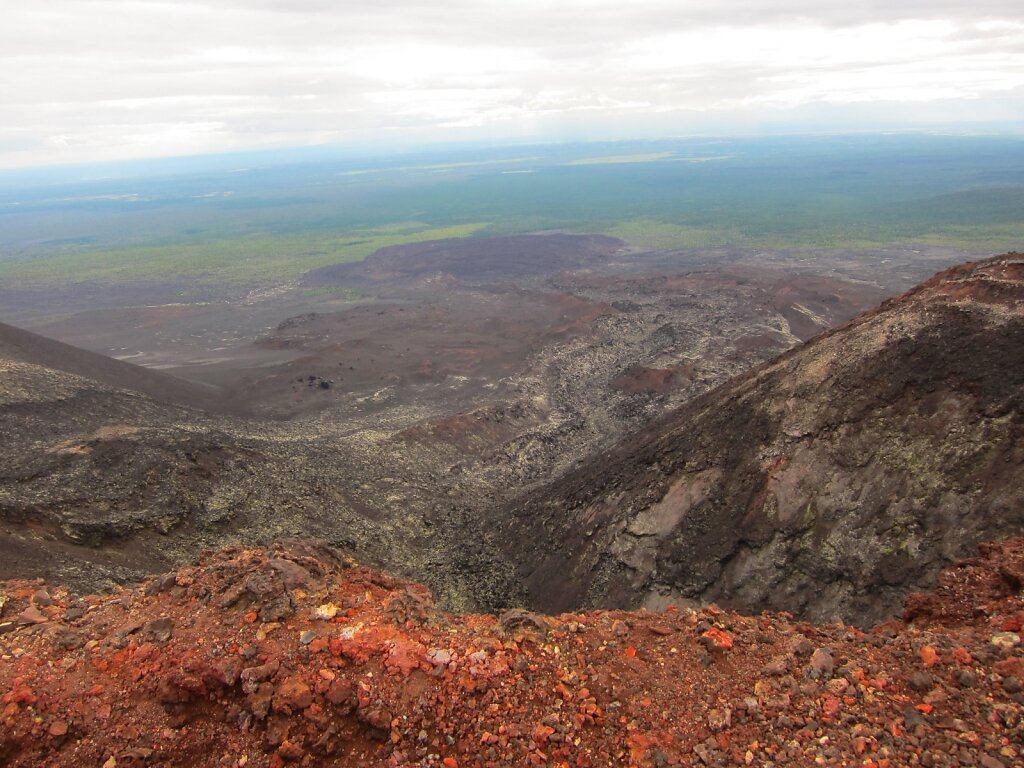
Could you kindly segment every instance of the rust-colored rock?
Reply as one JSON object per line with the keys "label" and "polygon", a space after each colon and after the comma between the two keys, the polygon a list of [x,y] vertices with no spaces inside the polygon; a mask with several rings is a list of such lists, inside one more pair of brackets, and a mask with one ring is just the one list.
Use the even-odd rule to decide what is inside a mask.
{"label": "rust-colored rock", "polygon": [[277,688],[274,694],[272,706],[274,711],[289,714],[300,712],[310,706],[313,702],[313,694],[307,682],[298,676],[292,676],[285,679]]}
{"label": "rust-colored rock", "polygon": [[40,624],[49,621],[49,618],[38,608],[34,605],[30,605],[18,615],[18,621],[22,624]]}
{"label": "rust-colored rock", "polygon": [[[712,607],[685,613],[594,611],[554,617],[534,616],[546,634],[487,615],[450,615],[435,609],[423,625],[388,610],[395,597],[421,590],[371,570],[303,555],[302,567],[319,583],[316,591],[291,593],[296,606],[290,624],[277,627],[241,619],[256,603],[183,602],[170,591],[133,590],[94,600],[75,628],[90,641],[70,650],[55,644],[46,626],[22,625],[0,638],[0,754],[11,768],[158,765],[181,768],[323,765],[332,768],[475,765],[663,766],[710,765],[942,765],[942,755],[956,755],[959,763],[1015,765],[1023,760],[1024,657],[1010,639],[994,644],[1007,622],[1024,611],[1024,596],[976,586],[1024,556],[1024,538],[991,547],[953,572],[978,578],[944,578],[933,597],[956,607],[947,621],[941,612],[915,615],[912,625],[895,620],[860,634],[843,625],[794,623],[790,615],[766,613],[755,618]],[[182,581],[205,594],[221,594],[266,560],[266,550],[234,548],[182,569]],[[173,633],[164,643],[146,642],[141,628],[119,643],[124,627],[142,628],[165,617],[173,623]],[[9,582],[0,586],[20,613],[40,585]],[[332,640],[319,654],[297,643],[297,634],[311,629]],[[327,621],[315,614],[327,594],[336,605],[353,607]],[[60,591],[48,590],[56,609],[63,608]],[[300,554],[279,546],[276,557]]]}

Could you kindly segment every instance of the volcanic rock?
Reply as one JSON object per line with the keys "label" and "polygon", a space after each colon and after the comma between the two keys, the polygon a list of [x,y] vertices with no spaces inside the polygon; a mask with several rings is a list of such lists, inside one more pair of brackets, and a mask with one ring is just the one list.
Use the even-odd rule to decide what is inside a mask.
{"label": "volcanic rock", "polygon": [[[933,583],[941,567],[966,554],[979,542],[1024,531],[1024,408],[1024,255],[1010,254],[944,271],[918,287],[691,402],[565,476],[515,499],[505,510],[503,539],[536,607],[556,611],[596,605],[661,605],[695,599],[750,610],[771,607],[822,620],[846,619],[865,626],[895,612],[907,591]],[[530,541],[530,557],[521,557],[511,549]]]}
{"label": "volcanic rock", "polygon": [[[986,547],[983,554],[945,573],[935,600],[960,607],[949,620],[940,612],[915,614],[911,625],[895,619],[861,634],[844,625],[795,623],[791,615],[766,612],[752,618],[711,606],[688,612],[598,611],[540,618],[549,632],[513,637],[496,616],[436,613],[426,625],[396,620],[385,608],[393,597],[422,588],[293,543],[266,549],[232,547],[179,570],[178,580],[191,595],[219,595],[272,558],[285,558],[316,574],[321,591],[288,590],[296,608],[287,630],[268,631],[244,618],[255,607],[179,598],[167,591],[148,595],[143,587],[85,600],[92,608],[81,617],[79,630],[91,640],[80,648],[60,649],[36,626],[20,626],[0,638],[0,753],[6,766],[160,765],[172,768],[308,765],[337,766],[635,765],[639,768],[679,765],[925,765],[1016,765],[1024,758],[1019,679],[1024,660],[1015,649],[991,651],[992,626],[1010,625],[1024,612],[1024,596],[1002,588],[999,570],[1024,565],[1024,538]],[[824,656],[843,661],[830,681],[761,676],[773,660],[788,659],[806,640],[815,649],[800,663],[825,669]],[[173,635],[157,646],[137,630],[115,644],[124,627],[145,627],[166,618],[174,625]],[[39,584],[9,581],[0,586],[18,613],[26,608]],[[952,663],[966,668],[960,658],[978,667],[973,686],[947,693]],[[707,653],[701,642],[712,629],[735,640],[729,649]],[[349,608],[328,621],[313,615],[325,596]],[[944,661],[924,672],[918,651],[923,637]],[[322,647],[297,645],[294,634],[313,630],[331,639]],[[55,610],[64,610],[71,599],[65,590],[48,589]],[[689,625],[693,630],[661,634],[653,628]],[[932,678],[933,690],[917,682],[920,674]]]}

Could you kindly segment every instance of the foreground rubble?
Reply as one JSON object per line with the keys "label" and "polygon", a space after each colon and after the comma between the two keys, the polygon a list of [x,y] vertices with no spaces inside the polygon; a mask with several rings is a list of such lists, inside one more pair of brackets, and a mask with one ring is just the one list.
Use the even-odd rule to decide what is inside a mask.
{"label": "foreground rubble", "polygon": [[865,633],[844,625],[811,626],[782,613],[747,617],[713,607],[647,612],[602,611],[547,617],[519,610],[493,615],[453,615],[436,610],[427,589],[363,567],[316,543],[288,541],[267,549],[227,548],[139,587],[109,596],[78,598],[40,582],[0,582],[0,763],[12,766],[392,766],[638,766],[703,765],[1024,766],[1023,538],[983,547],[981,556],[945,571],[935,592],[910,596],[904,621],[890,621]]}

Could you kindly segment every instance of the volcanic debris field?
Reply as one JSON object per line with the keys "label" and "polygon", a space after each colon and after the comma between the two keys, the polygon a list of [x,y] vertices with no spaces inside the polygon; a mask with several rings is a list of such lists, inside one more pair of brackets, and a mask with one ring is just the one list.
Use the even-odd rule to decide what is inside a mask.
{"label": "volcanic debris field", "polygon": [[[895,249],[880,254],[637,250],[612,237],[555,234],[394,245],[360,262],[313,270],[292,285],[248,297],[245,313],[230,302],[130,307],[112,304],[33,326],[89,351],[0,324],[0,577],[0,760],[12,765],[404,765],[441,766],[885,765],[1020,766],[1024,539],[1022,400],[1024,389],[1024,256],[1015,253],[960,265],[915,285],[951,260],[948,250]],[[221,318],[235,329],[217,339],[194,331]]]}
{"label": "volcanic debris field", "polygon": [[93,354],[0,325],[3,391],[0,412],[7,448],[0,458],[0,576],[38,575],[90,591],[138,579],[235,540],[267,542],[283,536],[319,536],[369,562],[428,584],[449,609],[495,609],[524,601],[523,582],[496,538],[500,510],[514,509],[517,495],[566,473],[684,403],[933,273],[955,256],[946,249],[894,248],[872,254],[709,250],[645,252],[605,236],[536,235],[417,244],[386,249],[360,263],[314,271],[297,284],[224,301],[142,306],[104,305],[32,325],[39,332],[104,354]]}

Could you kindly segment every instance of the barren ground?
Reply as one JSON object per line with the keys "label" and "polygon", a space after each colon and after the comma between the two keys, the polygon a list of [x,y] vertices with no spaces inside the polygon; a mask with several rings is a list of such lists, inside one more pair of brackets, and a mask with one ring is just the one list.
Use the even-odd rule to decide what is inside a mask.
{"label": "barren ground", "polygon": [[107,289],[79,294],[93,299],[87,311],[58,294],[20,298],[34,329],[80,346],[186,378],[220,394],[205,413],[163,408],[42,369],[16,368],[32,385],[5,393],[3,415],[8,444],[0,474],[2,575],[33,573],[91,589],[140,577],[228,540],[265,541],[283,535],[317,535],[349,549],[366,561],[427,582],[445,605],[464,609],[521,601],[515,575],[485,525],[491,511],[525,489],[560,476],[661,415],[962,257],[948,250],[907,248],[873,253],[712,250],[640,252],[612,239],[554,235],[427,243],[387,249],[361,264],[317,272],[304,281],[198,303],[148,302],[155,294]]}
{"label": "barren ground", "polygon": [[910,596],[904,621],[894,620],[865,632],[840,624],[814,626],[775,612],[747,617],[712,606],[660,612],[595,611],[546,617],[518,610],[496,615],[453,615],[437,609],[427,589],[360,566],[321,546],[291,542],[265,549],[233,547],[109,597],[78,597],[38,581],[0,582],[0,760],[11,766],[219,766],[233,768],[295,765],[484,768],[503,766],[803,766],[828,765],[1004,768],[1021,764],[1024,663],[1020,645],[1024,543],[1020,540],[983,548],[982,555],[945,572],[935,593]]}

